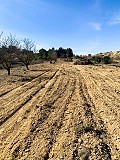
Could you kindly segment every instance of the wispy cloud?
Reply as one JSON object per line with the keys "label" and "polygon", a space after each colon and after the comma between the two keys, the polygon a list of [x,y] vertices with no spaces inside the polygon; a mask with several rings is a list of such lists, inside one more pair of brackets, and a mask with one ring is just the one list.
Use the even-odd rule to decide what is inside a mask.
{"label": "wispy cloud", "polygon": [[101,24],[94,22],[90,22],[89,25],[90,25],[92,29],[99,31],[101,31]]}
{"label": "wispy cloud", "polygon": [[106,23],[109,25],[116,25],[120,24],[120,12],[116,12],[118,13],[114,13],[110,20]]}

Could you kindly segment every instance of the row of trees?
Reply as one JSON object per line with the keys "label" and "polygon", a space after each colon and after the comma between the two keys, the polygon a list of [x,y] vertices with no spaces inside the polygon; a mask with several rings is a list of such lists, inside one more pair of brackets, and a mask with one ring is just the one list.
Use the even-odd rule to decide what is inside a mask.
{"label": "row of trees", "polygon": [[55,56],[56,53],[57,58],[72,58],[73,56],[73,52],[71,48],[63,49],[65,48],[60,47],[59,49],[55,49],[53,48],[48,50],[48,51],[42,48],[42,50],[41,48],[37,54],[36,52],[36,59],[41,59],[46,60],[51,59],[51,56],[53,52]]}

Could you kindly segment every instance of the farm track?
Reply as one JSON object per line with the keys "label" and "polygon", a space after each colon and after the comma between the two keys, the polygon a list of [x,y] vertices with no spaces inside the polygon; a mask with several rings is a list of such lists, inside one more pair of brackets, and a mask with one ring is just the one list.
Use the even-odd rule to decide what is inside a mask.
{"label": "farm track", "polygon": [[[108,117],[111,108],[116,117],[115,122],[118,123],[119,115],[119,97],[118,93],[114,94],[111,90],[109,91],[109,85],[115,83],[115,85],[110,88],[114,88],[116,92],[116,87],[119,87],[119,82],[118,78],[102,77],[98,69],[94,67],[92,68],[84,66],[80,67],[67,64],[57,65],[56,69],[51,65],[50,71],[46,72],[29,82],[14,89],[0,97],[1,104],[0,109],[0,156],[0,160],[19,160],[17,159],[26,160],[48,160],[46,159],[55,160],[88,160],[86,159],[95,160],[119,160],[119,137],[119,132],[115,133],[114,130],[119,129],[119,124],[116,126],[106,121],[106,117],[111,122],[113,117]],[[111,104],[115,105],[115,109],[110,106]],[[110,125],[115,128],[111,131]],[[105,109],[109,106],[107,113]],[[117,101],[112,101],[115,97]],[[104,91],[105,86],[108,90]],[[104,106],[106,102],[108,105]],[[96,73],[93,72],[97,69]],[[105,70],[105,73],[109,72]],[[102,82],[104,87],[102,88]]]}

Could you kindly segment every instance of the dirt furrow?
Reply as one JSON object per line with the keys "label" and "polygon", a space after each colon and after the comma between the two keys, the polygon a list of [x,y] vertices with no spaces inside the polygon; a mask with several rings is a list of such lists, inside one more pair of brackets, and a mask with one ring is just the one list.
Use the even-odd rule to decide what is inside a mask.
{"label": "dirt furrow", "polygon": [[[118,79],[119,75],[115,75],[113,68],[109,69],[105,67],[87,66],[75,66],[71,64],[66,63],[55,65],[49,64],[49,71],[29,82],[26,82],[22,87],[15,88],[16,92],[12,91],[6,94],[1,97],[1,103],[4,110],[0,111],[3,122],[0,127],[0,159],[4,160],[67,160],[118,160],[119,158],[119,152],[118,148],[119,142],[119,129],[112,124],[111,123],[113,119],[115,120],[114,124],[117,124],[119,120],[117,120],[119,112],[119,81]],[[116,118],[111,116],[110,112],[114,115],[116,115]],[[109,75],[114,75],[113,79]],[[113,126],[112,130],[109,126]],[[100,72],[103,71],[104,75]]]}
{"label": "dirt furrow", "polygon": [[[25,143],[27,147],[28,143],[28,141],[31,141],[28,139],[33,139],[30,137],[34,137],[32,136],[36,133],[37,129],[39,132],[39,125],[44,122],[45,118],[46,120],[45,116],[46,118],[47,114],[50,115],[48,113],[53,111],[52,107],[48,106],[47,107],[47,102],[46,105],[41,108],[39,112],[39,107],[38,110],[33,114],[32,112],[32,116],[33,116],[32,122],[35,121],[36,118],[36,121],[37,122],[39,120],[39,123],[38,124],[36,123],[36,125],[33,123],[31,123],[31,125],[30,129],[31,127],[30,131],[31,131],[29,136],[27,136],[29,137],[25,139],[24,142],[27,142]],[[40,116],[39,114],[39,118],[40,119],[38,119],[37,118],[37,112],[40,113],[41,111],[41,119]],[[15,146],[12,148],[16,151],[14,152],[13,150],[13,156],[14,158],[17,149],[14,149]],[[65,82],[65,85],[63,85],[66,89],[66,83],[68,82]],[[61,88],[61,92],[63,95],[62,91],[63,93],[63,88]],[[61,99],[60,97],[61,101],[63,101],[62,98]],[[69,101],[68,97],[67,100],[68,101]],[[38,104],[37,102],[37,106],[38,108]],[[61,109],[63,110],[62,106]],[[40,129],[43,129],[43,125],[42,128]],[[68,89],[70,88],[68,87],[67,87]],[[57,89],[58,90],[56,87],[55,90]],[[44,104],[46,102],[45,100]],[[39,106],[41,106],[40,103]],[[51,97],[52,99],[52,94]],[[59,109],[58,110],[60,113]],[[24,144],[23,142],[21,143]],[[60,94],[60,91],[59,92]],[[66,96],[66,93],[65,94]],[[49,100],[49,97],[48,98]],[[54,121],[54,118],[53,119]],[[16,138],[17,140],[17,137]]]}
{"label": "dirt furrow", "polygon": [[[55,71],[50,78],[49,80],[45,81],[42,83],[40,79],[40,77],[35,80],[34,80],[26,85],[22,88],[19,87],[15,93],[14,91],[12,96],[11,94],[11,99],[8,95],[7,100],[5,97],[5,103],[4,100],[3,98],[3,104],[1,101],[1,113],[2,113],[0,117],[0,125],[1,125],[8,119],[12,116],[23,106],[34,96],[40,91],[38,90],[41,90],[48,81],[53,78],[56,73]],[[16,98],[14,98],[15,96],[13,95],[16,95]],[[3,111],[4,109],[4,113]]]}
{"label": "dirt furrow", "polygon": [[[22,84],[20,83],[16,84],[16,87],[14,83],[11,87],[11,84],[10,87],[8,89],[4,87],[3,90],[0,88],[1,91],[0,96],[1,97],[9,93],[11,96],[11,91],[15,91],[14,90],[19,88],[17,87],[23,86],[23,87],[27,85],[27,83],[23,81],[27,81],[31,82],[32,81],[36,81],[38,77],[42,76],[44,74],[50,70],[47,70],[43,72],[35,77],[28,79],[28,78],[23,76],[21,81],[22,81],[24,82]],[[21,76],[20,75],[20,77],[21,77]]]}
{"label": "dirt furrow", "polygon": [[[118,103],[117,96],[114,90],[114,88],[112,88],[112,92],[110,92],[111,90],[109,86],[108,81],[106,83],[106,79],[104,76],[104,79],[99,81],[99,78],[98,73],[102,73],[100,72],[96,71],[93,75],[93,73],[90,75],[86,73],[89,73],[90,71],[90,67],[88,70],[86,66],[86,71],[85,68],[82,68],[82,70],[79,70],[84,78],[84,80],[87,86],[87,91],[89,94],[91,98],[91,99],[95,106],[93,112],[95,112],[95,118],[98,117],[96,114],[99,115],[101,124],[103,123],[106,129],[107,141],[108,144],[111,149],[111,155],[112,159],[116,159],[116,160],[120,158],[119,155],[119,146],[120,142],[118,138],[119,136],[119,127],[120,129],[119,122],[119,107]],[[113,96],[113,93],[116,98],[117,99],[112,100],[109,98]],[[111,76],[110,76],[106,78],[109,79],[113,77]],[[120,85],[118,83],[113,87],[117,86],[116,87]],[[106,96],[104,93],[108,93],[106,94],[110,96]],[[89,78],[86,77],[89,75]],[[94,78],[91,76],[94,75]],[[105,88],[106,85],[107,91]],[[98,67],[96,70],[99,69]],[[91,72],[93,71],[92,69]],[[102,74],[100,75],[103,76]],[[102,124],[101,127],[102,129]],[[110,73],[112,73],[111,71]],[[107,88],[109,87],[109,89]],[[99,128],[99,125],[98,126]]]}
{"label": "dirt furrow", "polygon": [[[83,105],[82,106],[84,110],[82,114],[84,115],[84,119],[82,119],[80,118],[78,125],[76,129],[77,137],[79,137],[81,141],[81,144],[77,145],[80,147],[78,147],[79,149],[75,151],[76,156],[80,157],[79,156],[79,152],[81,153],[80,155],[82,156],[82,152],[84,153],[83,156],[83,157],[97,159],[101,158],[105,160],[111,160],[111,151],[107,137],[107,131],[103,121],[102,120],[99,114],[97,114],[95,106],[89,94],[88,93],[86,85],[84,82],[83,78],[82,80],[82,75],[78,74],[80,75],[80,89],[79,89],[82,100],[80,101],[83,101]],[[85,151],[86,149],[86,153]]]}
{"label": "dirt furrow", "polygon": [[[11,98],[11,100],[15,98],[13,98],[14,96],[14,94],[19,95],[23,92],[24,92],[29,89],[30,89],[35,86],[41,82],[43,78],[41,77],[45,77],[43,76],[47,73],[46,72],[42,74],[41,75],[34,79],[30,82],[26,82],[25,84],[18,87],[14,89],[9,93],[8,94],[3,96],[4,97],[0,97],[1,104],[3,102],[2,106],[3,105],[7,103],[7,100],[8,102]],[[51,74],[51,79],[52,77],[54,74],[54,72],[52,76]],[[49,80],[49,77],[48,78]]]}
{"label": "dirt furrow", "polygon": [[[44,123],[43,124],[39,126],[39,130],[40,129],[38,134],[33,142],[31,146],[31,152],[33,153],[32,157],[31,155],[27,157],[28,159],[34,157],[39,157],[39,159],[49,159],[51,152],[53,146],[56,140],[56,137],[59,132],[60,128],[62,127],[64,116],[64,114],[67,109],[67,107],[71,100],[72,94],[73,96],[74,88],[74,82],[72,81],[71,80],[68,84],[64,93],[62,96],[62,99],[60,96],[54,104],[55,108],[51,113]],[[35,146],[37,146],[37,152],[35,152],[36,148]],[[42,143],[43,146],[39,145]],[[71,90],[68,89],[72,88],[71,89]]]}
{"label": "dirt furrow", "polygon": [[[34,107],[34,110],[38,108],[38,104],[37,106],[38,102],[38,101],[35,103],[35,99],[39,99],[42,100],[43,95],[46,93],[46,91],[50,90],[48,89],[52,87],[50,86],[53,85],[55,83],[56,79],[57,78],[52,78],[51,81],[48,82],[48,84],[46,84],[45,88],[44,87],[42,92],[41,90],[41,93],[37,93],[37,94],[36,98],[33,97],[34,101],[33,101],[35,104],[31,104],[31,101],[30,104],[34,106],[34,105],[37,107]],[[34,118],[34,113],[35,111],[31,113],[30,117],[31,121],[33,119],[34,121],[35,116]],[[29,113],[31,109],[32,110],[29,106],[29,109],[27,106],[28,110],[27,108],[26,113],[30,114]],[[12,127],[13,128],[10,127],[9,128],[11,128],[11,129],[12,132],[16,130],[13,130],[16,128],[12,129],[14,128]],[[23,119],[26,119],[27,122],[27,118],[25,114],[24,116],[26,117],[22,119],[25,120]],[[30,129],[32,133],[32,129],[30,126],[29,131]],[[18,127],[15,123],[14,127]],[[21,125],[25,126],[23,125],[24,123],[24,121],[23,122],[23,124],[21,124]],[[20,129],[20,133],[21,131],[23,129]],[[20,134],[18,134],[14,137],[18,137],[16,136]],[[41,94],[42,97],[40,97],[40,94]],[[8,141],[11,139],[7,139]],[[45,92],[44,94],[44,89],[45,91]],[[41,118],[44,119],[44,117]],[[12,126],[11,125],[11,124],[8,125]],[[58,76],[53,76],[56,77]],[[18,115],[20,114],[19,112]],[[9,133],[8,136],[10,133],[9,131]],[[57,89],[56,87],[55,89]],[[24,109],[25,110],[25,106]],[[7,130],[8,128],[7,126]],[[13,123],[14,125],[14,122]],[[32,122],[31,123],[32,125]]]}
{"label": "dirt furrow", "polygon": [[[6,114],[2,115],[2,117],[0,119],[0,126],[10,118],[20,109],[28,102],[38,93],[43,86],[44,85],[48,82],[46,80],[45,84],[43,83],[40,84],[36,89],[36,86],[34,91],[32,87],[32,92],[31,94],[28,90],[29,94],[27,96],[27,93],[25,98],[24,96],[24,101],[22,97],[22,101],[20,100],[19,99],[19,103],[15,104],[14,101],[12,105],[14,105],[14,108],[11,107],[9,111],[7,112],[8,111],[3,112]],[[11,103],[7,104],[10,105],[11,105]]]}

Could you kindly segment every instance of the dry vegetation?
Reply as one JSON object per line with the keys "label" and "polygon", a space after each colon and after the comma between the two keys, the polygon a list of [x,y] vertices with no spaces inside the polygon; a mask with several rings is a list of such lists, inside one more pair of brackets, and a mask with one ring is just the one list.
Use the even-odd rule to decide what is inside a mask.
{"label": "dry vegetation", "polygon": [[31,65],[29,71],[24,70],[24,67],[12,68],[10,76],[7,76],[6,70],[0,70],[0,159],[4,160],[64,160],[119,160],[120,158],[120,85],[120,69],[119,67],[103,65],[99,66],[82,66],[74,65],[71,63],[66,62],[54,64],[45,63],[41,64]]}

